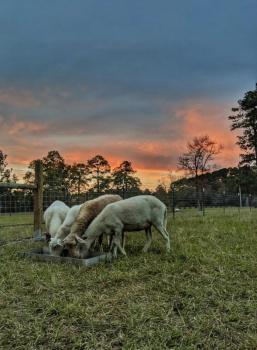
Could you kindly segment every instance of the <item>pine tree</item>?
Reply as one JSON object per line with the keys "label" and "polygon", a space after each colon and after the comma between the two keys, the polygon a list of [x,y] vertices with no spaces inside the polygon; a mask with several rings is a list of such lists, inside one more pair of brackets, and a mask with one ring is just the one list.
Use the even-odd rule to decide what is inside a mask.
{"label": "pine tree", "polygon": [[110,175],[111,169],[109,162],[102,156],[101,155],[97,155],[91,159],[87,161],[87,167],[90,178],[92,185],[91,189],[94,191],[98,192],[98,193],[105,190],[109,188],[111,179]]}
{"label": "pine tree", "polygon": [[69,166],[68,167],[69,187],[69,188],[71,192],[76,192],[78,196],[82,193],[81,192],[85,190],[87,186],[89,181],[88,174],[88,169],[84,163],[74,163],[73,165]]}
{"label": "pine tree", "polygon": [[240,154],[241,160],[240,165],[246,164],[253,165],[257,165],[257,83],[255,90],[246,92],[243,99],[238,101],[238,107],[231,109],[235,114],[229,116],[228,118],[232,121],[231,130],[235,130],[237,129],[242,130],[242,135],[238,136],[237,144],[244,153]]}
{"label": "pine tree", "polygon": [[126,192],[130,190],[136,191],[140,189],[141,183],[140,179],[139,178],[135,176],[136,171],[132,168],[132,163],[126,160],[125,159],[118,167],[114,169],[112,173],[113,185],[117,190],[123,190]]}
{"label": "pine tree", "polygon": [[[54,150],[48,152],[47,156],[43,157],[42,161],[43,167],[43,174],[44,188],[52,192],[67,192],[69,184],[68,171],[69,167],[65,163],[64,159],[58,151]],[[35,159],[29,165],[29,170],[25,173],[24,179],[26,183],[34,183],[34,177]]]}

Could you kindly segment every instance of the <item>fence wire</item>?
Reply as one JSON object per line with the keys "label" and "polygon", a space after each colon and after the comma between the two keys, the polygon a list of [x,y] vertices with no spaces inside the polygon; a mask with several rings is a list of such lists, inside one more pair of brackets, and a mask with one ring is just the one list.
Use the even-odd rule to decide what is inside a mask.
{"label": "fence wire", "polygon": [[[210,208],[222,208],[225,215],[228,208],[234,208],[239,210],[245,208],[250,210],[254,207],[257,207],[257,196],[253,194],[230,193],[202,190],[199,194],[192,188],[185,191],[178,190],[174,187],[169,192],[161,191],[145,191],[132,189],[126,190],[125,188],[113,189],[110,188],[100,192],[96,192],[88,188],[79,191],[79,193],[75,191],[71,191],[68,185],[61,181],[59,176],[55,176],[44,185],[43,198],[43,211],[56,200],[61,200],[70,207],[77,204],[80,204],[104,194],[118,194],[125,199],[134,196],[142,194],[151,194],[155,196],[165,203],[174,218],[187,209],[191,209],[187,215],[212,215]],[[33,214],[34,205],[33,202],[33,190],[22,189],[0,188],[0,244],[2,239],[17,239],[28,235],[32,236]]]}

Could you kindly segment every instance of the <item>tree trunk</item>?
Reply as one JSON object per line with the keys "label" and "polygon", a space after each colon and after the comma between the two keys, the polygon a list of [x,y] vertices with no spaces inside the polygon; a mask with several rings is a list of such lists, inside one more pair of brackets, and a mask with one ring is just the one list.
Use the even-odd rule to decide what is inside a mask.
{"label": "tree trunk", "polygon": [[197,206],[199,210],[201,209],[200,200],[199,185],[199,179],[198,174],[196,174],[195,178],[195,182],[196,186],[195,184],[196,196]]}

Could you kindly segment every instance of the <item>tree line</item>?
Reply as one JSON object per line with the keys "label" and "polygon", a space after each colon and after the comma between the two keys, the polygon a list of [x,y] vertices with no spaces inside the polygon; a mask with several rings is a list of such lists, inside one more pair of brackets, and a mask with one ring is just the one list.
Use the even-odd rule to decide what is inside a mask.
{"label": "tree line", "polygon": [[[139,191],[142,184],[140,180],[136,175],[136,170],[134,170],[130,161],[126,160],[121,163],[118,167],[112,169],[107,159],[100,155],[97,155],[90,159],[85,163],[73,163],[72,165],[66,164],[64,159],[57,150],[48,151],[48,155],[42,158],[44,187],[46,190],[59,191],[64,191],[79,195],[85,191],[101,193],[111,189],[119,191],[122,190],[127,191]],[[29,165],[29,169],[23,178],[26,183],[34,183],[34,171],[35,161],[32,161]]]}
{"label": "tree line", "polygon": [[[136,175],[136,171],[133,167],[131,162],[127,160],[123,161],[120,165],[112,169],[108,161],[102,155],[97,155],[90,159],[84,163],[79,163],[67,164],[61,154],[56,150],[52,150],[44,157],[41,160],[43,168],[44,204],[45,209],[53,200],[58,199],[65,201],[71,205],[93,198],[101,193],[109,193],[114,192],[118,193],[124,197],[144,193],[150,193],[150,191],[141,189],[142,184],[140,179]],[[33,206],[33,195],[31,190],[13,190],[6,188],[0,188],[0,212],[31,211]],[[8,168],[7,155],[0,149],[0,182],[17,182],[18,178],[13,172],[13,170]],[[23,178],[23,182],[30,184],[34,184],[34,171],[36,159],[29,163],[28,170]]]}

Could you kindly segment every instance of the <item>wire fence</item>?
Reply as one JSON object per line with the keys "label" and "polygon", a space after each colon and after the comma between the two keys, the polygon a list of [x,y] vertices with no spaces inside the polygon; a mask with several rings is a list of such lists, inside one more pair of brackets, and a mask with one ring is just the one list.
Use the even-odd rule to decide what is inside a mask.
{"label": "wire fence", "polygon": [[[257,206],[257,196],[253,194],[232,193],[209,191],[203,188],[198,193],[193,189],[182,190],[172,187],[171,191],[147,192],[147,194],[151,194],[155,196],[165,203],[169,210],[174,220],[178,214],[181,218],[181,213],[186,213],[186,215],[201,215],[202,217],[213,215],[211,209],[216,208],[226,215],[231,209],[235,209],[238,214],[245,209],[250,211]],[[24,188],[12,188],[11,184],[0,187],[0,243],[7,240],[16,239],[33,236],[33,224],[35,226],[35,191],[36,186],[32,184],[32,188],[28,188],[25,183],[19,183],[18,187],[24,185]],[[61,200],[70,207],[77,204],[80,204],[104,194],[118,194],[125,199],[134,196],[146,193],[142,190],[126,190],[124,187],[119,189],[107,189],[100,192],[96,192],[91,189],[77,193],[71,192],[68,187],[60,183],[60,178],[57,177],[45,184],[42,190],[42,206],[40,216],[41,217],[44,210],[56,200]]]}
{"label": "wire fence", "polygon": [[[242,207],[250,209],[257,206],[257,197],[250,194],[241,194],[241,200],[237,194],[226,194],[225,196],[221,194],[212,192],[206,194],[198,200],[194,194],[184,196],[183,194],[170,192],[165,194],[152,192],[150,194],[154,195],[167,205],[166,206],[170,209],[197,208],[202,211],[206,208],[215,208]],[[33,203],[33,191],[15,191],[11,190],[6,193],[0,193],[0,216],[7,215],[11,216],[15,214],[22,214],[33,213],[34,204]],[[95,192],[85,192],[78,195],[73,195],[68,193],[52,192],[44,191],[43,200],[43,208],[44,210],[52,203],[56,200],[60,200],[64,202],[70,207],[77,204],[80,204],[104,194],[119,194],[125,199],[130,197],[139,195],[145,193],[138,191],[133,191],[125,192],[117,190],[107,190],[109,191]]]}
{"label": "wire fence", "polygon": [[[223,208],[230,207],[243,207],[248,208],[257,207],[257,195],[250,194],[226,193],[211,191],[203,191],[198,197],[193,188],[185,193],[184,192],[174,189],[168,192],[162,192],[148,191],[145,193],[154,195],[167,205],[168,209],[197,208],[203,210],[204,208],[213,207],[219,207]],[[145,194],[144,190],[130,190],[126,191],[125,189],[108,189],[104,191],[98,192],[90,190],[79,193],[81,194],[72,193],[67,190],[59,189],[54,189],[54,182],[53,187],[49,186],[43,190],[43,211],[56,200],[60,200],[64,202],[69,206],[80,204],[104,194],[118,194],[125,199],[136,195]],[[0,187],[0,216],[5,214],[10,216],[17,213],[21,214],[32,213],[34,208],[33,195],[33,189],[15,189],[9,188],[1,189]]]}

